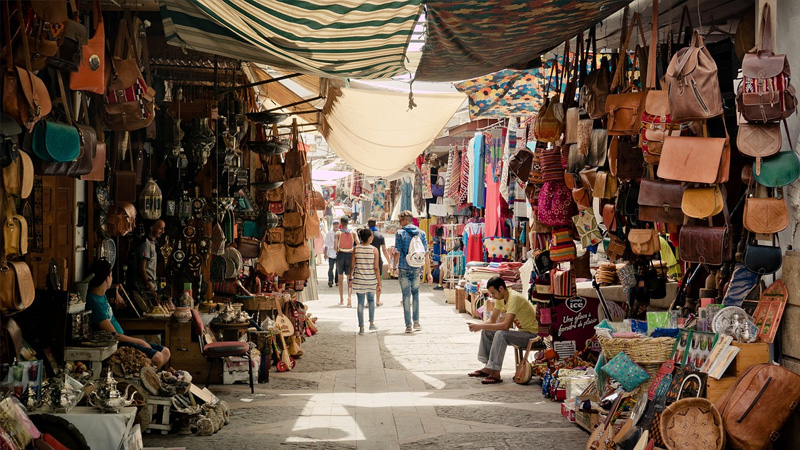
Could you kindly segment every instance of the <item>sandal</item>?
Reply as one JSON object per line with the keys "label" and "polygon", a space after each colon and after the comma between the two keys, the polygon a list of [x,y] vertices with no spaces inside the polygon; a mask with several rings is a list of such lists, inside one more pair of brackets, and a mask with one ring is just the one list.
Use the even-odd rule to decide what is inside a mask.
{"label": "sandal", "polygon": [[498,384],[503,382],[503,380],[501,379],[496,378],[492,376],[488,376],[481,381],[481,383],[486,385],[491,384]]}
{"label": "sandal", "polygon": [[481,370],[477,370],[468,374],[469,377],[486,377],[488,374],[485,372]]}

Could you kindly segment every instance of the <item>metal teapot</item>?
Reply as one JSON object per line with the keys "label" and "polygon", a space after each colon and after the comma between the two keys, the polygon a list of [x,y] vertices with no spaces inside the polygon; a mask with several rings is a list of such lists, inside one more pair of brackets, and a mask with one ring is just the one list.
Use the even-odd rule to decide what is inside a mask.
{"label": "metal teapot", "polygon": [[218,313],[217,319],[221,322],[227,323],[235,321],[237,316],[237,310],[236,312],[230,303],[226,303],[225,307]]}
{"label": "metal teapot", "polygon": [[116,388],[117,384],[110,371],[103,383],[96,387],[96,389],[89,394],[88,400],[89,404],[100,409],[104,412],[109,412],[118,413],[122,408],[130,406],[134,401],[135,391],[131,392],[132,385],[128,385],[124,394],[120,393]]}

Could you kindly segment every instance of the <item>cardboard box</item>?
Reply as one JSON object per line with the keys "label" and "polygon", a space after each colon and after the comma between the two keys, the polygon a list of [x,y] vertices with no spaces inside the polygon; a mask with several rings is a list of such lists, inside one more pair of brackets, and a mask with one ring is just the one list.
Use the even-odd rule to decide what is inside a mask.
{"label": "cardboard box", "polygon": [[449,304],[455,304],[456,302],[456,291],[453,289],[449,289],[445,288],[444,290],[446,303]]}
{"label": "cardboard box", "polygon": [[585,412],[578,409],[575,413],[575,423],[585,430],[591,432],[600,422],[600,418],[598,413],[590,412]]}
{"label": "cardboard box", "polygon": [[568,419],[572,423],[576,423],[576,412],[573,407],[566,402],[562,402],[561,405],[561,415]]}
{"label": "cardboard box", "polygon": [[706,396],[707,399],[714,403],[737,381],[738,377],[729,375],[725,375],[719,380],[710,377],[707,379]]}

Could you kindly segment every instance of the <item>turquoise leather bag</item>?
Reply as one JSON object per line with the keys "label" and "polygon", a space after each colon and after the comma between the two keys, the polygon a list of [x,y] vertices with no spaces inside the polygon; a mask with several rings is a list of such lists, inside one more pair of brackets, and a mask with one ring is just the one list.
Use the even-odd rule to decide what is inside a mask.
{"label": "turquoise leather bag", "polygon": [[780,187],[788,185],[795,181],[800,175],[800,161],[794,151],[783,151],[776,154],[762,159],[760,173],[756,170],[752,171],[757,183],[767,187]]}
{"label": "turquoise leather bag", "polygon": [[78,158],[81,150],[80,145],[80,137],[77,128],[67,124],[49,121],[41,121],[34,127],[32,139],[32,148],[36,156],[45,161],[50,162],[71,162]]}

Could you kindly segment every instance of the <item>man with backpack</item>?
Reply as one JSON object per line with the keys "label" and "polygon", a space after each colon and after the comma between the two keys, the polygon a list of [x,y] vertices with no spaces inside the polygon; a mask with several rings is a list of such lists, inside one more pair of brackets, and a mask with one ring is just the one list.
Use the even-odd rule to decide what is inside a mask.
{"label": "man with backpack", "polygon": [[[341,229],[337,231],[334,240],[334,248],[337,254],[336,268],[338,279],[338,286],[340,297],[340,305],[344,305],[343,286],[349,286],[349,281],[348,277],[351,272],[352,256],[355,246],[359,241],[356,233],[348,228],[349,220],[347,216],[343,216],[340,221]],[[348,298],[347,307],[352,308],[351,293],[348,288]]]}
{"label": "man with backpack", "polygon": [[[399,220],[401,227],[396,236],[396,248],[398,252],[395,257],[394,264],[398,269],[399,279],[402,293],[406,333],[412,333],[412,315],[413,317],[413,329],[420,330],[419,315],[419,290],[421,271],[428,260],[426,233],[412,223],[413,216],[411,211],[406,210],[399,213]],[[430,275],[427,281],[432,282]],[[413,315],[412,312],[412,299],[413,301]]]}

